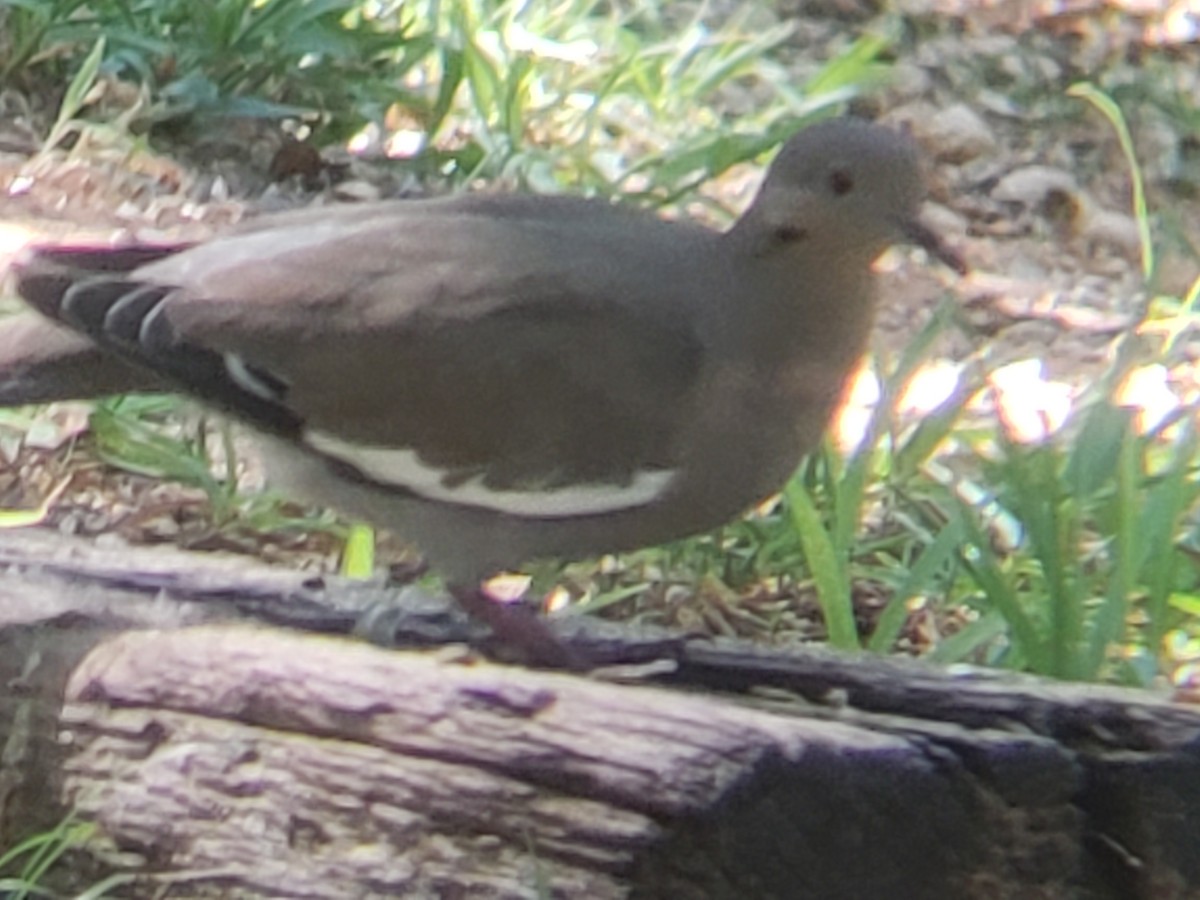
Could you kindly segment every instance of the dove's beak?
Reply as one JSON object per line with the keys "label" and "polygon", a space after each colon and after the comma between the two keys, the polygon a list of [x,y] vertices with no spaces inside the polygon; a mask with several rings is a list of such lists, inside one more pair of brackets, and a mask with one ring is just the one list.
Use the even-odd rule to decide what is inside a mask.
{"label": "dove's beak", "polygon": [[918,219],[904,219],[900,224],[901,232],[907,240],[925,250],[932,256],[960,275],[966,275],[969,271],[967,264],[957,252],[945,244],[937,233]]}

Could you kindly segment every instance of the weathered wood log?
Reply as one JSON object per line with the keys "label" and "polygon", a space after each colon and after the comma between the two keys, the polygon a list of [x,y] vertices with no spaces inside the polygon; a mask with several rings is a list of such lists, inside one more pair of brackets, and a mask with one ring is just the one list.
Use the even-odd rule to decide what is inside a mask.
{"label": "weathered wood log", "polygon": [[[823,652],[781,653],[726,644],[660,643],[673,658],[655,686],[496,666],[459,651],[390,651],[353,639],[250,624],[246,613],[297,605],[307,622],[322,621],[325,593],[338,596],[333,613],[352,619],[355,591],[248,563],[126,547],[114,552],[42,535],[0,535],[0,678],[0,847],[73,809],[100,827],[85,860],[139,875],[134,895],[347,898],[353,897],[928,898],[1200,897],[1200,712],[1139,692],[1068,685]],[[637,659],[652,645],[631,641]]]}

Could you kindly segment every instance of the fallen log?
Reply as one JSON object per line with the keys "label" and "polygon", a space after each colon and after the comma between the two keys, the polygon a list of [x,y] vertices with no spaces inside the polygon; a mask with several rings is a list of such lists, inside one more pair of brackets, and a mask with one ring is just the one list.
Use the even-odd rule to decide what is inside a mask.
{"label": "fallen log", "polygon": [[[47,535],[0,533],[0,675],[0,848],[72,810],[99,829],[75,862],[78,872],[134,872],[130,896],[345,897],[929,898],[1200,897],[1200,712],[1142,692],[1080,686],[883,659],[630,636],[628,659],[644,661],[655,647],[668,664],[612,673],[619,681],[500,666],[462,649],[392,650],[342,636],[264,625],[300,608],[307,624],[352,621],[363,589],[274,570],[251,562],[136,548],[110,549]],[[611,630],[591,635],[576,623],[565,630],[623,660]]]}

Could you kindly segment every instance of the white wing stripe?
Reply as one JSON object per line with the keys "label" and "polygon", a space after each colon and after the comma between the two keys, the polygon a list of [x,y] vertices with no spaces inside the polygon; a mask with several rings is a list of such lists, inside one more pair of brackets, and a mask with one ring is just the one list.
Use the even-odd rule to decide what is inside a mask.
{"label": "white wing stripe", "polygon": [[225,353],[223,357],[226,372],[233,381],[244,390],[262,399],[273,402],[280,402],[280,397],[278,392],[274,390],[252,371],[240,355],[232,353]]}
{"label": "white wing stripe", "polygon": [[324,432],[309,429],[304,432],[304,441],[320,453],[348,464],[379,484],[392,485],[432,501],[491,510],[514,516],[542,518],[565,518],[617,512],[648,505],[664,493],[676,474],[673,470],[642,471],[635,474],[628,485],[580,484],[545,490],[498,490],[487,487],[479,475],[452,486],[443,483],[446,471],[426,464],[411,450],[349,443]]}

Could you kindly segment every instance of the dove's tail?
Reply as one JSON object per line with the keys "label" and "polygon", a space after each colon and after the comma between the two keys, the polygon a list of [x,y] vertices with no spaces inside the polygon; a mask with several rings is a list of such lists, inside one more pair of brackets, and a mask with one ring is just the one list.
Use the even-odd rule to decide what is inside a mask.
{"label": "dove's tail", "polygon": [[154,246],[148,245],[137,245],[121,248],[73,247],[35,247],[26,251],[13,267],[18,294],[31,306],[49,318],[62,319],[64,297],[71,287],[87,279],[130,272],[142,266],[185,249],[189,245]]}
{"label": "dove's tail", "polygon": [[122,248],[70,247],[29,249],[13,267],[17,292],[29,305],[43,314],[25,313],[0,317],[0,406],[12,406],[72,399],[87,399],[111,394],[165,390],[167,385],[143,369],[131,365],[96,347],[86,336],[49,320],[62,318],[63,297],[72,286],[87,279],[126,272],[181,249],[177,247],[136,247]]}

